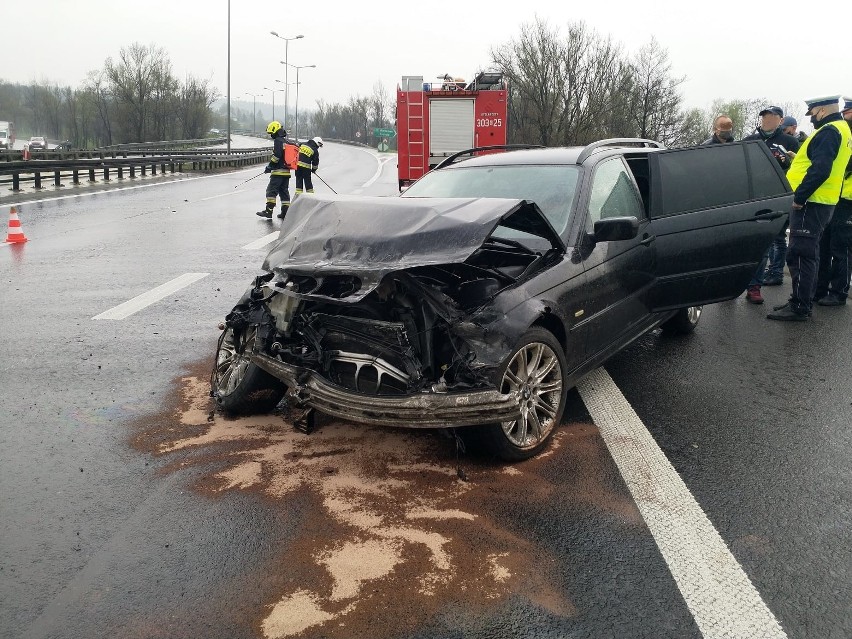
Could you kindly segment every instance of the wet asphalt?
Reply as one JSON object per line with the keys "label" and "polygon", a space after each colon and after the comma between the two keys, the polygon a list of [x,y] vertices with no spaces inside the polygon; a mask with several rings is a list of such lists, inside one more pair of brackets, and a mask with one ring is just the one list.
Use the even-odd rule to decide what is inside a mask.
{"label": "wet asphalt", "polygon": [[[0,247],[3,294],[0,315],[5,350],[0,370],[0,637],[287,637],[264,623],[275,605],[296,591],[329,592],[329,576],[316,566],[329,551],[364,532],[335,517],[323,475],[346,472],[345,451],[360,460],[352,476],[376,481],[400,470],[393,463],[377,468],[368,441],[329,434],[327,468],[304,470],[302,485],[286,494],[274,493],[269,475],[248,489],[223,488],[222,475],[257,453],[256,443],[277,442],[274,428],[254,431],[251,446],[237,439],[169,451],[169,444],[206,433],[205,419],[187,424],[181,419],[191,402],[205,399],[186,395],[187,379],[203,380],[210,370],[219,323],[259,269],[265,250],[241,248],[277,228],[253,214],[263,206],[265,177],[238,186],[262,168],[201,178],[193,174],[135,189],[67,198],[85,189],[27,195],[18,210],[28,244]],[[849,331],[852,308],[817,309],[808,325],[773,323],[763,319],[769,303],[784,301],[785,287],[764,289],[768,305],[748,306],[743,298],[706,308],[695,335],[673,340],[649,333],[607,363],[607,369],[790,637],[852,637],[852,552],[849,436],[852,414]],[[291,636],[484,637],[696,637],[702,636],[605,446],[575,391],[553,454],[518,466],[517,477],[495,462],[463,455],[457,463],[453,442],[435,434],[381,433],[382,445],[410,447],[419,464],[429,459],[452,474],[460,463],[468,479],[460,493],[457,480],[427,473],[408,478],[398,495],[370,491],[350,497],[371,512],[387,513],[441,493],[440,506],[472,513],[474,523],[434,523],[427,530],[443,534],[455,563],[436,572],[413,546],[399,546],[405,559],[386,580],[360,590],[348,613],[326,601],[324,606],[342,618]],[[320,175],[338,192],[389,195],[396,191],[395,158],[372,180],[379,165],[367,150],[327,143]],[[123,320],[91,320],[98,314],[184,273],[210,275]],[[513,578],[505,583],[488,577],[487,557],[505,552]],[[424,585],[434,573],[445,579],[430,595]],[[309,452],[314,445],[308,435],[297,444]],[[285,418],[277,426],[291,433]]]}

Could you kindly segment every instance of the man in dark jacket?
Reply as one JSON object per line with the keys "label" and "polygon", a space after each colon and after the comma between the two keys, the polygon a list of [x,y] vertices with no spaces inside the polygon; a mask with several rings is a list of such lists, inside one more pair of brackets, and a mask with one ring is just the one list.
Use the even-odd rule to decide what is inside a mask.
{"label": "man in dark jacket", "polygon": [[[852,158],[851,156],[844,175],[840,199],[835,209],[830,222],[826,228],[820,241],[820,256],[817,286],[815,296],[816,303],[821,306],[842,306],[846,304],[852,277]],[[842,111],[842,115],[852,131],[852,97],[845,97]]]}
{"label": "man in dark jacket", "polygon": [[267,132],[273,140],[273,150],[265,172],[271,174],[266,191],[266,204],[264,210],[256,212],[258,216],[270,219],[279,196],[281,201],[281,210],[277,217],[283,219],[290,204],[289,188],[290,170],[284,159],[284,141],[286,132],[280,122],[274,121],[267,126]]}
{"label": "man in dark jacket", "polygon": [[718,116],[714,119],[713,128],[713,135],[702,143],[702,145],[719,144],[729,143],[734,141],[733,128],[733,123],[730,117],[723,114]]}
{"label": "man in dark jacket", "polygon": [[296,197],[304,192],[313,193],[312,174],[319,168],[319,148],[323,146],[323,142],[321,137],[315,137],[300,145],[296,171]]}
{"label": "man in dark jacket", "polygon": [[789,302],[776,308],[766,317],[773,320],[806,322],[810,316],[813,298],[816,290],[819,261],[819,242],[824,229],[829,222],[836,205],[840,199],[848,163],[852,157],[852,130],[840,115],[839,95],[807,100],[808,112],[815,130],[802,146],[786,175],[794,193],[790,216],[790,241],[787,257],[787,265],[791,273],[792,289]]}
{"label": "man in dark jacket", "polygon": [[[744,138],[744,141],[761,140],[769,147],[770,151],[786,172],[801,143],[793,136],[785,133],[782,125],[784,121],[783,109],[777,106],[768,106],[759,112],[760,122],[754,133]],[[786,254],[786,224],[774,241],[772,246],[768,249],[748,287],[746,297],[748,302],[762,305],[761,285],[780,285],[783,280],[783,265]],[[767,265],[769,261],[770,273],[767,278],[764,272]]]}

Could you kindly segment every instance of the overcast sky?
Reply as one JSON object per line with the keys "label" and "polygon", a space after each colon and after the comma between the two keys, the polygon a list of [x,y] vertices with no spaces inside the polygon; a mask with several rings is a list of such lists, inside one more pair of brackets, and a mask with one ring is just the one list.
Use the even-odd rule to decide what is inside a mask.
{"label": "overcast sky", "polygon": [[[376,0],[361,2],[337,0],[231,0],[230,37],[230,94],[236,100],[250,91],[269,104],[275,79],[284,82],[284,42],[271,36],[270,29],[288,37],[302,34],[305,38],[290,42],[288,61],[294,65],[317,65],[300,71],[300,107],[310,108],[319,97],[329,102],[344,101],[352,94],[369,95],[375,82],[382,82],[391,96],[402,75],[423,75],[427,81],[444,72],[467,78],[489,63],[489,50],[518,36],[521,24],[539,17],[562,29],[569,21],[585,21],[587,25],[621,43],[627,51],[635,51],[654,37],[668,50],[676,74],[686,76],[683,91],[686,106],[708,107],[713,99],[765,97],[771,102],[796,102],[816,96],[852,92],[852,72],[849,67],[848,11],[843,12],[844,2],[834,4],[841,16],[833,24],[827,17],[829,4],[813,15],[821,27],[810,30],[800,2],[695,3],[688,1],[595,0],[583,2],[428,0],[423,2]],[[210,80],[224,96],[228,89],[228,0],[38,0],[2,0],[6,25],[0,79],[16,82],[48,81],[78,87],[89,71],[102,68],[106,57],[114,57],[129,43],[156,44],[166,50],[176,75],[190,74]],[[295,100],[295,85],[290,88],[291,108]],[[825,36],[835,24],[837,37]],[[276,104],[282,104],[284,93],[277,93]],[[295,83],[295,72],[291,69],[289,81]]]}

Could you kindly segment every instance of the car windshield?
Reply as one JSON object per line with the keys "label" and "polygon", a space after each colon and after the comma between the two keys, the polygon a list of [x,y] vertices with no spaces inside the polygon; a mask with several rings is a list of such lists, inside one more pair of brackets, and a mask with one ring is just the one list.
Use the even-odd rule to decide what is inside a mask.
{"label": "car windshield", "polygon": [[431,172],[416,182],[404,193],[402,197],[485,197],[523,199],[535,202],[558,234],[562,234],[567,225],[579,175],[578,167],[570,165],[502,165],[490,166],[455,167],[451,169]]}

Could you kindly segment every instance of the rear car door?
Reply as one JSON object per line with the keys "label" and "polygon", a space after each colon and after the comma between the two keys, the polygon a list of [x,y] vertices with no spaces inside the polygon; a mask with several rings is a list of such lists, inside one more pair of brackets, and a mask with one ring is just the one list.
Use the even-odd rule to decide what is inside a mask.
{"label": "rear car door", "polygon": [[779,166],[761,141],[667,150],[649,154],[650,180],[650,232],[655,238],[657,256],[655,281],[650,296],[651,311],[659,311],[717,302],[733,298],[741,294],[754,274],[763,254],[785,223],[792,201],[791,189]]}

